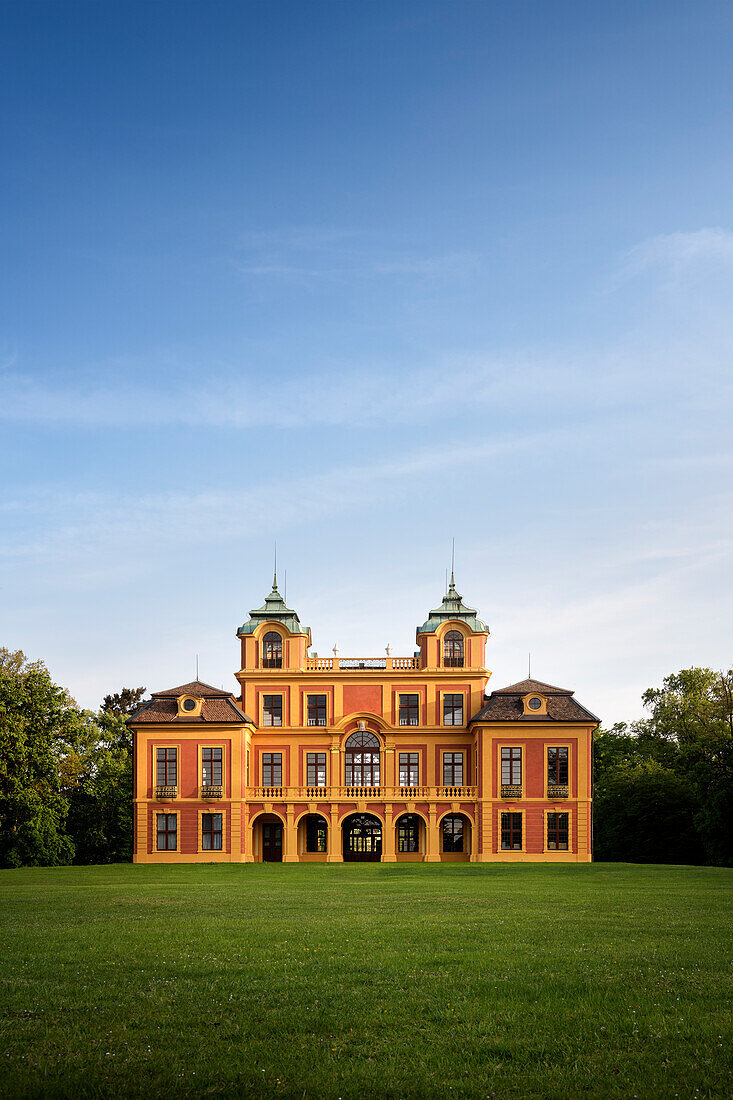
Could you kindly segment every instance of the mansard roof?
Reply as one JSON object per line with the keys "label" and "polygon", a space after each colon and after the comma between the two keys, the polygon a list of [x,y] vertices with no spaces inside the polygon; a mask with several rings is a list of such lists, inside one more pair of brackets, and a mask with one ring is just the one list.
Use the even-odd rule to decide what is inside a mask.
{"label": "mansard roof", "polygon": [[284,600],[278,589],[276,573],[271,591],[265,599],[265,604],[261,608],[250,610],[250,619],[241,626],[237,632],[238,636],[254,633],[258,626],[265,622],[272,621],[281,623],[291,634],[310,635],[310,628],[301,625],[297,613],[292,609],[287,608]]}
{"label": "mansard roof", "polygon": [[[574,692],[568,689],[559,688],[534,679],[529,678],[504,688],[493,691],[477,714],[472,717],[471,722],[547,721],[570,722],[599,722],[598,718],[573,698]],[[524,713],[522,698],[531,693],[547,696],[547,714],[540,716]]]}
{"label": "mansard roof", "polygon": [[477,618],[477,611],[464,605],[462,597],[456,590],[453,573],[451,573],[450,583],[440,606],[430,611],[428,620],[417,629],[417,634],[434,633],[444,621],[457,619],[465,622],[469,629],[477,633],[489,633],[488,626]]}
{"label": "mansard roof", "polygon": [[[240,708],[233,693],[218,689],[206,683],[197,680],[164,691],[152,693],[150,700],[142,704],[128,720],[128,723],[182,723],[253,724],[251,719]],[[178,715],[178,698],[184,695],[189,695],[202,698],[203,702],[200,716],[193,717]]]}

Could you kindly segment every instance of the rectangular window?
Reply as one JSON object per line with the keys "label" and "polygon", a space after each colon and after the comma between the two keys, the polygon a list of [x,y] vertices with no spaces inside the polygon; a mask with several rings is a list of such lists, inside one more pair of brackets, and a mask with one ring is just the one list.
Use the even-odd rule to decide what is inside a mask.
{"label": "rectangular window", "polygon": [[419,782],[419,753],[413,753],[399,752],[399,785],[403,787],[417,786]]}
{"label": "rectangular window", "polygon": [[306,851],[310,853],[313,852],[318,852],[322,853],[327,851],[327,830],[328,826],[326,820],[319,816],[313,815],[309,815],[306,820]]}
{"label": "rectangular window", "polygon": [[501,846],[502,850],[521,850],[522,846],[522,813],[501,813]]}
{"label": "rectangular window", "polygon": [[218,813],[204,813],[202,816],[202,849],[206,851],[210,850],[214,850],[218,851],[222,850],[222,814]]}
{"label": "rectangular window", "polygon": [[282,695],[263,695],[263,726],[282,726]]}
{"label": "rectangular window", "polygon": [[463,752],[443,753],[443,784],[446,786],[463,786]]}
{"label": "rectangular window", "polygon": [[157,748],[156,784],[159,786],[177,786],[177,748]]}
{"label": "rectangular window", "polygon": [[566,813],[547,813],[547,844],[548,850],[568,850],[568,837],[569,831],[568,827],[569,815]]}
{"label": "rectangular window", "polygon": [[449,726],[463,726],[463,694],[445,694],[443,697],[443,724]]}
{"label": "rectangular window", "polygon": [[398,822],[398,852],[403,853],[407,853],[411,852],[416,853],[420,851],[419,838],[419,818],[415,815],[403,815]]}
{"label": "rectangular window", "polygon": [[177,814],[173,813],[159,813],[156,815],[157,821],[157,851],[173,851],[177,850]]}
{"label": "rectangular window", "polygon": [[307,782],[307,786],[326,787],[326,753],[307,753],[306,760]]}
{"label": "rectangular window", "polygon": [[218,786],[222,785],[222,748],[202,747],[202,786]]}
{"label": "rectangular window", "polygon": [[262,758],[262,770],[263,776],[262,781],[264,787],[273,786],[278,787],[282,785],[282,753],[263,753]]}
{"label": "rectangular window", "polygon": [[417,726],[419,723],[419,694],[399,694],[399,726]]}
{"label": "rectangular window", "polygon": [[547,779],[548,785],[567,785],[568,781],[568,747],[548,747],[547,751],[548,777]]}
{"label": "rectangular window", "polygon": [[451,852],[455,853],[464,851],[464,829],[463,818],[457,815],[449,815],[442,820],[443,851],[447,853]]}
{"label": "rectangular window", "polygon": [[308,695],[308,715],[307,722],[308,726],[326,726],[326,715],[327,699],[326,695]]}
{"label": "rectangular window", "polygon": [[522,751],[521,747],[502,747],[501,752],[501,784],[521,786],[522,782]]}

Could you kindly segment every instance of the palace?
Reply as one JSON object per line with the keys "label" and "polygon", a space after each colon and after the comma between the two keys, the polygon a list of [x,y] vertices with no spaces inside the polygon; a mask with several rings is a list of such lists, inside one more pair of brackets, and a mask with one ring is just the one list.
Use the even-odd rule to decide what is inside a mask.
{"label": "palace", "polygon": [[485,645],[490,631],[456,591],[452,574],[446,595],[416,632],[417,650],[409,657],[358,658],[310,655],[311,634],[280,595],[275,577],[271,593],[236,633],[242,646],[238,696],[196,681],[154,694],[129,720],[134,739],[135,862],[549,861],[586,862],[591,860],[591,738],[599,720],[575,700],[572,692],[530,678],[486,695]]}

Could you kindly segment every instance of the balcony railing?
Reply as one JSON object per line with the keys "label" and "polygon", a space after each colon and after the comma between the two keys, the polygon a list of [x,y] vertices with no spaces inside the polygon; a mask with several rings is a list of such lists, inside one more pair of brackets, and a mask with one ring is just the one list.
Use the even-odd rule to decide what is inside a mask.
{"label": "balcony railing", "polygon": [[202,785],[201,790],[201,797],[204,799],[209,799],[218,800],[223,798],[223,785],[210,785]]}
{"label": "balcony railing", "polygon": [[522,784],[501,784],[501,799],[514,799],[522,797]]}
{"label": "balcony railing", "polygon": [[158,785],[155,789],[155,795],[156,799],[163,800],[173,799],[177,798],[178,793],[178,789],[176,785]]}
{"label": "balcony railing", "polygon": [[547,789],[547,797],[551,799],[567,799],[569,796],[569,789],[567,784],[548,784]]}
{"label": "balcony railing", "polygon": [[351,785],[337,786],[321,786],[308,785],[300,787],[284,787],[264,786],[250,787],[245,790],[247,800],[282,801],[328,801],[376,799],[387,800],[438,800],[475,799],[477,788],[473,786],[421,786],[405,785],[392,787]]}
{"label": "balcony railing", "polygon": [[327,658],[315,657],[308,657],[305,662],[305,671],[313,671],[320,672],[344,670],[354,671],[387,670],[414,670],[419,668],[419,657],[358,657],[354,658],[340,657]]}

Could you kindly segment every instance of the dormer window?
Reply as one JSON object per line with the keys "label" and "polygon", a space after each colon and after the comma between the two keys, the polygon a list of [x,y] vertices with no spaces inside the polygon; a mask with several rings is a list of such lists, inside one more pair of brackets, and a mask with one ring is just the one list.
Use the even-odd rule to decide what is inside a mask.
{"label": "dormer window", "polygon": [[533,693],[522,697],[523,711],[523,715],[536,717],[543,716],[547,716],[547,701],[545,697],[541,695]]}
{"label": "dormer window", "polygon": [[200,718],[202,715],[202,706],[203,700],[199,697],[188,695],[179,696],[177,701],[178,709],[178,716],[185,718]]}
{"label": "dormer window", "polygon": [[282,668],[282,639],[279,633],[271,631],[265,634],[263,640],[262,658],[264,668]]}
{"label": "dormer window", "polygon": [[443,661],[444,667],[464,667],[464,642],[462,634],[456,630],[450,630],[445,634],[443,646]]}

